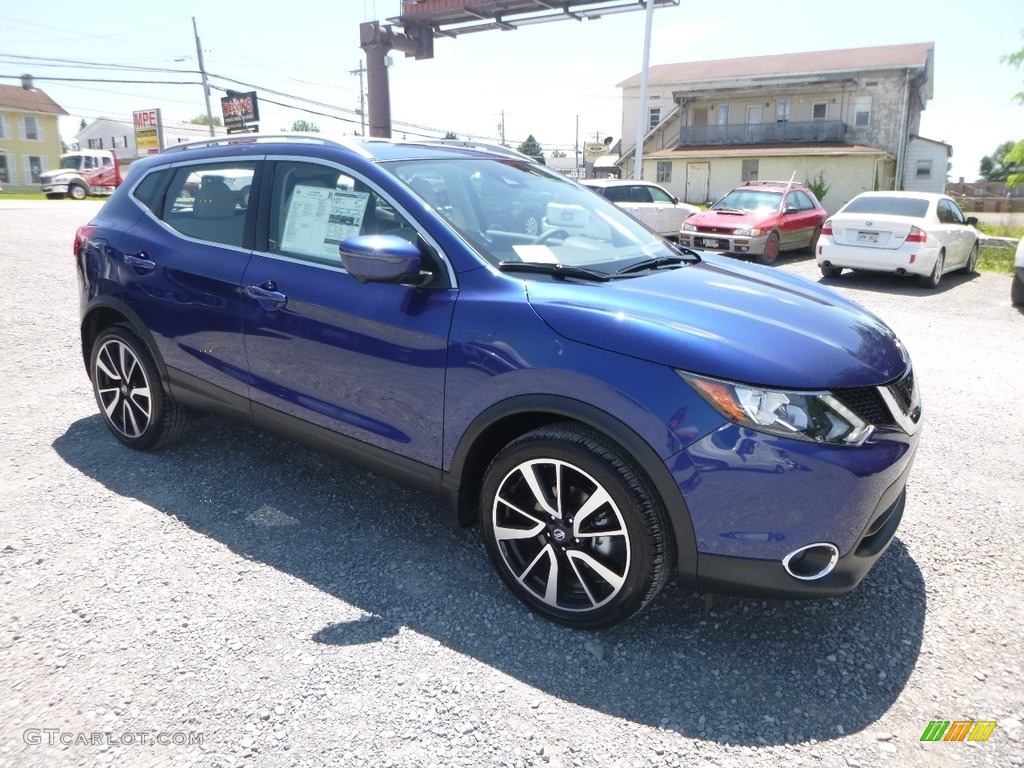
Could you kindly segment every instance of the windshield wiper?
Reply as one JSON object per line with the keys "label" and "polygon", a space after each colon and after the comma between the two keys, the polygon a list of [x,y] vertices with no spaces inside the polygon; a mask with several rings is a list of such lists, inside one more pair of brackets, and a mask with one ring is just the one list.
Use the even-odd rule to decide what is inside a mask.
{"label": "windshield wiper", "polygon": [[701,260],[698,255],[688,250],[683,251],[689,256],[663,256],[646,259],[618,270],[615,274],[622,275],[649,270],[655,270],[665,266],[676,266],[683,264],[695,263]]}
{"label": "windshield wiper", "polygon": [[612,279],[612,275],[583,267],[574,266],[557,263],[526,262],[518,261],[500,261],[497,266],[500,270],[514,272],[516,271],[551,275],[557,277],[564,278],[571,277],[601,282],[606,282]]}

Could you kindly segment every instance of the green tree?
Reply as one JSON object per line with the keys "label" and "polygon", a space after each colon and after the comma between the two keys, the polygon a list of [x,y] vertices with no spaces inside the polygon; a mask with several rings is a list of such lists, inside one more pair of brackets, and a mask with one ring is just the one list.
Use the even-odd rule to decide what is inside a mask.
{"label": "green tree", "polygon": [[987,181],[1006,181],[1011,173],[1019,173],[1023,168],[1012,168],[1012,160],[1008,166],[1007,157],[1014,148],[1016,142],[1006,141],[998,146],[992,154],[984,156],[980,161],[979,172],[981,178]]}
{"label": "green tree", "polygon": [[1016,186],[1024,184],[1024,140],[1016,143],[1010,151],[1005,155],[1004,162],[1009,171],[1006,180],[1007,186]]}
{"label": "green tree", "polygon": [[[192,124],[203,125],[209,125],[209,120],[206,114],[200,114],[188,121]],[[223,127],[223,123],[221,117],[217,116],[213,116],[213,125],[219,127]]]}
{"label": "green tree", "polygon": [[[1006,63],[1018,68],[1024,63],[1024,47],[1022,49],[1014,53],[1002,56],[1000,59],[1001,63]],[[1014,99],[1024,105],[1024,90],[1014,95]],[[1024,30],[1021,30],[1022,35],[1024,35]]]}
{"label": "green tree", "polygon": [[517,149],[521,153],[533,157],[543,157],[544,155],[541,145],[537,141],[531,133],[527,138]]}
{"label": "green tree", "polygon": [[563,151],[556,150],[552,152],[552,158],[565,158],[567,154]]}
{"label": "green tree", "polygon": [[320,128],[315,123],[301,119],[294,121],[291,127],[291,131],[304,132],[311,132],[316,133],[320,132]]}
{"label": "green tree", "polygon": [[79,129],[80,131],[85,129],[87,125],[86,121],[83,117],[80,122]]}
{"label": "green tree", "polygon": [[455,133],[451,131],[447,131],[444,136],[442,140],[459,140],[459,136]]}

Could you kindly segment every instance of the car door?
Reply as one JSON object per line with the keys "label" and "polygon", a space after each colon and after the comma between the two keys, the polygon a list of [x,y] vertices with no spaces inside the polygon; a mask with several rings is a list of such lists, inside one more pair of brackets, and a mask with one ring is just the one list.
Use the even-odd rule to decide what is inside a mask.
{"label": "car door", "polygon": [[965,218],[957,205],[951,200],[947,198],[938,200],[937,213],[942,230],[942,237],[946,244],[946,267],[964,265],[968,259],[974,238]]}
{"label": "car door", "polygon": [[801,190],[790,190],[786,196],[786,201],[784,205],[782,245],[785,249],[793,249],[805,247],[809,244],[818,223],[818,218],[815,207],[809,197]]}
{"label": "car door", "polygon": [[148,210],[120,241],[116,260],[124,300],[150,332],[174,386],[188,388],[235,410],[248,411],[248,373],[242,333],[240,283],[251,256],[253,212],[222,180],[230,174],[254,180],[262,163],[249,159],[185,164],[150,174],[137,185],[134,195]]}
{"label": "car door", "polygon": [[[434,467],[440,466],[448,334],[456,296],[453,281],[432,244],[423,241],[410,217],[362,176],[340,165],[281,159],[268,168],[266,221],[260,224],[259,245],[241,280],[244,297],[243,321],[255,421],[289,419],[328,430]],[[436,282],[424,288],[378,283],[359,283],[342,268],[338,243],[358,234],[394,232],[432,252]]]}
{"label": "car door", "polygon": [[685,217],[684,210],[677,205],[675,199],[660,187],[649,186],[645,188],[650,197],[654,223],[650,226],[662,234],[676,236],[680,229],[682,222]]}

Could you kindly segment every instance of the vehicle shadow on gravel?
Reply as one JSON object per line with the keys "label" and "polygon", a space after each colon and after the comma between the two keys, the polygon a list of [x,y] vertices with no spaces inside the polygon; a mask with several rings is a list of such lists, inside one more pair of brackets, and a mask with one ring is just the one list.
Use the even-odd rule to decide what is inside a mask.
{"label": "vehicle shadow on gravel", "polygon": [[892,295],[919,297],[923,299],[945,293],[978,278],[978,274],[951,273],[944,275],[939,285],[932,289],[921,287],[913,277],[900,276],[888,273],[863,271],[844,271],[839,278],[828,278],[822,277],[818,280],[820,284],[834,289],[843,288],[886,293]]}
{"label": "vehicle shadow on gravel", "polygon": [[[921,648],[926,599],[922,574],[899,538],[862,584],[844,598],[807,602],[779,602],[716,598],[711,606],[672,583],[644,612],[625,624],[602,632],[576,632],[536,617],[517,602],[491,570],[477,529],[458,530],[449,511],[437,500],[279,438],[213,417],[194,423],[186,440],[160,453],[135,453],[115,442],[97,415],[74,422],[52,445],[66,463],[119,496],[136,499],[239,554],[297,578],[368,614],[358,620],[324,625],[311,616],[309,637],[279,655],[282,660],[305,651],[331,665],[336,647],[380,643],[406,627],[563,701],[689,737],[743,746],[829,740],[870,727],[890,708],[908,681]],[[182,554],[183,567],[196,567],[195,558]],[[255,594],[253,611],[265,610],[262,598]]]}

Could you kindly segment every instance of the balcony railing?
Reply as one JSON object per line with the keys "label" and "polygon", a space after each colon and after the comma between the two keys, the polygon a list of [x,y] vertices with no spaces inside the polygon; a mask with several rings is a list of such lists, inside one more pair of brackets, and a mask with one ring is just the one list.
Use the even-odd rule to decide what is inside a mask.
{"label": "balcony railing", "polygon": [[680,146],[803,143],[824,143],[845,142],[846,126],[843,121],[816,120],[810,121],[694,126],[686,126],[681,129]]}

